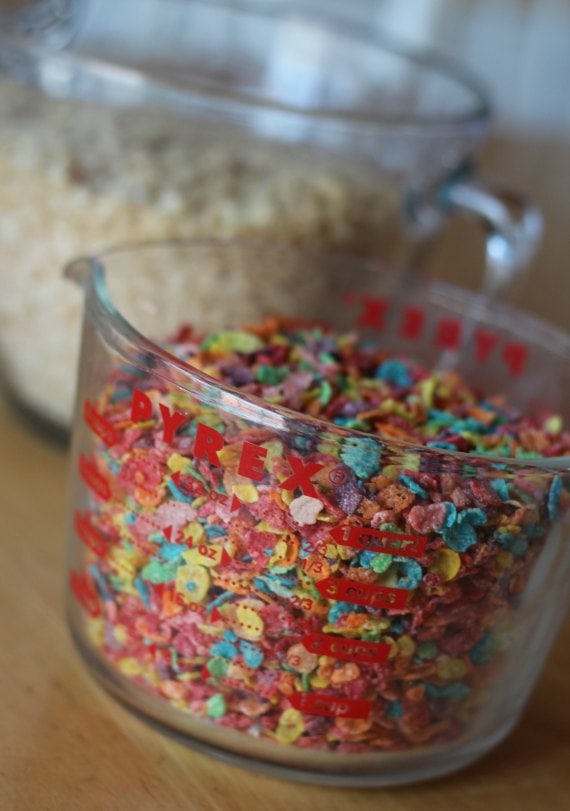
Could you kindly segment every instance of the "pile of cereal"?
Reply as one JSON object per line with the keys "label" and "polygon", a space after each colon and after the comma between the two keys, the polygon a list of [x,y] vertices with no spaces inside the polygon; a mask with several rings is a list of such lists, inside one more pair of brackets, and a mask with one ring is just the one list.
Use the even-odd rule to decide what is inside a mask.
{"label": "pile of cereal", "polygon": [[556,414],[521,415],[500,396],[483,398],[455,373],[432,372],[407,359],[388,356],[351,335],[270,318],[259,325],[205,335],[185,326],[164,346],[188,365],[272,404],[321,419],[298,429],[292,416],[282,420],[282,429],[249,423],[232,409],[168,385],[149,369],[143,374],[127,364],[115,369],[97,399],[84,405],[84,418],[94,435],[92,455],[80,454],[79,471],[89,490],[88,508],[75,515],[75,530],[85,546],[86,568],[71,572],[71,589],[87,613],[90,640],[106,663],[182,712],[261,738],[311,749],[349,753],[392,751],[453,741],[469,730],[501,669],[509,642],[509,625],[549,530],[570,505],[568,475],[537,475],[508,464],[510,458],[534,458],[570,454],[570,436]]}
{"label": "pile of cereal", "polygon": [[[271,144],[237,138],[235,132],[221,125],[204,128],[143,111],[109,109],[50,98],[17,83],[1,82],[0,87],[0,282],[0,352],[4,375],[13,392],[28,407],[62,427],[70,426],[78,362],[82,299],[79,292],[62,279],[62,268],[74,257],[98,252],[102,246],[181,238],[257,238],[285,244],[306,244],[363,255],[380,254],[387,260],[399,233],[399,215],[393,190],[378,178],[337,161],[302,157],[299,149],[290,153]],[[141,266],[138,279],[151,275]],[[208,296],[200,307],[209,307]]]}

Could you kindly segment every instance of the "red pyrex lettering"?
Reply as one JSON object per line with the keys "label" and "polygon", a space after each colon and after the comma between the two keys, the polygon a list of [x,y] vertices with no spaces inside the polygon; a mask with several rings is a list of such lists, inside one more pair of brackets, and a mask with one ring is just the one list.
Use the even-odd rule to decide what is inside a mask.
{"label": "red pyrex lettering", "polygon": [[102,416],[88,400],[84,401],[83,416],[86,423],[89,427],[107,446],[111,446],[117,442],[117,433],[115,428],[107,419]]}
{"label": "red pyrex lettering", "polygon": [[318,695],[313,693],[299,691],[291,694],[289,699],[294,708],[306,713],[331,717],[354,718],[367,719],[373,707],[373,701],[340,697]]}
{"label": "red pyrex lettering", "polygon": [[73,569],[70,574],[70,586],[73,594],[80,604],[89,615],[94,618],[99,616],[101,612],[97,592],[92,580],[87,572],[80,573]]}
{"label": "red pyrex lettering", "polygon": [[94,462],[81,453],[79,459],[79,473],[81,477],[91,490],[100,498],[106,501],[110,499],[111,495],[111,491],[109,483],[105,477],[98,470]]}
{"label": "red pyrex lettering", "polygon": [[[389,316],[392,303],[388,298],[350,294],[343,297],[346,306],[358,308],[355,321],[358,326],[380,332],[386,331],[388,325],[393,326],[399,336],[405,340],[414,341],[425,339],[425,332],[430,326],[432,344],[437,348],[442,349],[457,350],[466,336],[463,322],[459,318],[441,317],[431,328],[423,307],[409,306],[402,309],[394,323]],[[528,348],[517,341],[510,341],[503,344],[500,350],[500,357],[511,376],[516,377],[523,373],[528,359]],[[482,363],[489,361],[493,353],[500,343],[501,337],[499,333],[479,328],[473,334],[473,349],[477,362]]]}
{"label": "red pyrex lettering", "polygon": [[[322,469],[323,465],[315,462],[307,461],[292,455],[287,455],[286,459],[292,471],[291,475],[280,484],[281,489],[291,491],[298,489],[306,496],[317,497],[318,493],[310,478]],[[224,437],[220,432],[210,426],[197,422],[193,453],[196,459],[205,459],[213,466],[221,466],[218,455],[225,445]],[[244,442],[238,464],[238,472],[258,481],[262,479],[262,467],[267,454],[267,449],[249,442]],[[131,419],[133,424],[153,418],[153,405],[151,399],[142,391],[134,389],[131,408]],[[167,443],[172,441],[175,432],[188,417],[181,412],[172,411],[163,403],[158,403],[163,423],[163,439]],[[232,510],[237,506],[232,503]]]}
{"label": "red pyrex lettering", "polygon": [[400,533],[388,532],[365,527],[351,526],[352,527],[340,526],[330,533],[336,543],[342,545],[362,550],[414,558],[419,558],[423,556],[427,540],[424,536]]}
{"label": "red pyrex lettering", "polygon": [[373,608],[405,608],[410,592],[407,590],[368,584],[356,581],[329,577],[315,583],[315,587],[323,597],[365,606]]}
{"label": "red pyrex lettering", "polygon": [[98,557],[103,557],[107,552],[105,541],[93,527],[88,518],[76,512],[74,518],[74,527],[77,534],[86,547],[95,553]]}
{"label": "red pyrex lettering", "polygon": [[377,664],[387,662],[392,646],[386,643],[378,643],[366,642],[356,639],[347,639],[319,633],[311,633],[304,637],[301,641],[306,650],[317,655],[326,655],[341,660],[363,663]]}

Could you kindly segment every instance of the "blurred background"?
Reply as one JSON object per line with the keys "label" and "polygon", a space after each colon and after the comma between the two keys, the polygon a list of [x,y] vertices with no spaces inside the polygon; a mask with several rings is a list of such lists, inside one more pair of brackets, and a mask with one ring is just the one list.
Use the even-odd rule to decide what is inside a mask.
{"label": "blurred background", "polygon": [[[457,60],[469,68],[484,82],[493,103],[494,123],[481,157],[483,171],[507,181],[536,201],[544,216],[545,230],[541,246],[524,284],[517,294],[517,303],[568,330],[570,323],[570,0],[349,0],[307,0],[316,10],[387,33],[407,44],[436,50]],[[429,260],[429,267],[436,275],[473,287],[478,283],[483,256],[481,236],[461,218],[455,218],[438,243]],[[279,6],[278,0],[266,0],[270,5]]]}
{"label": "blurred background", "polygon": [[[21,404],[65,427],[70,421],[79,332],[80,296],[61,280],[61,267],[70,259],[108,244],[175,237],[258,237],[370,254],[394,264],[409,260],[395,249],[407,244],[399,230],[412,224],[409,197],[449,189],[441,178],[454,178],[485,133],[484,109],[475,114],[477,95],[430,71],[430,62],[406,61],[382,51],[381,42],[438,54],[461,65],[483,86],[492,106],[492,129],[476,159],[481,176],[496,179],[532,200],[544,214],[544,235],[537,253],[510,301],[563,328],[570,329],[570,0],[203,0],[0,0],[0,253],[5,261],[0,268],[0,350],[3,372]],[[474,290],[482,286],[486,241],[481,227],[454,213],[426,253],[428,273]],[[402,119],[422,124],[412,135],[382,127],[385,113],[399,128]],[[260,11],[280,18],[273,28],[255,14]],[[352,124],[372,121],[371,131],[351,129]],[[214,122],[209,132],[197,126],[202,117]],[[439,207],[431,220],[446,221]],[[467,125],[461,138],[453,127]],[[372,154],[377,169],[365,167]],[[130,115],[138,107],[148,118]],[[433,132],[444,133],[438,146]]]}
{"label": "blurred background", "polygon": [[[529,194],[541,207],[546,225],[544,240],[517,302],[561,326],[569,327],[570,277],[567,266],[570,241],[567,213],[570,195],[570,0],[251,0],[237,5],[275,11],[294,9],[329,18],[370,33],[387,34],[405,44],[437,51],[457,60],[473,71],[485,83],[494,105],[494,126],[481,158],[483,169]],[[126,55],[149,29],[140,23],[146,17],[153,20],[155,35],[160,38],[161,19],[174,19],[164,12],[172,0],[123,0],[114,3],[107,0],[0,0],[0,15],[5,19],[19,17],[20,30],[32,25],[49,28],[52,20],[58,19],[58,36],[71,37],[75,28],[86,27],[89,31],[88,48],[102,54],[118,44]],[[478,232],[459,219],[448,228],[430,258],[430,269],[443,277],[476,287],[480,278],[483,246]]]}

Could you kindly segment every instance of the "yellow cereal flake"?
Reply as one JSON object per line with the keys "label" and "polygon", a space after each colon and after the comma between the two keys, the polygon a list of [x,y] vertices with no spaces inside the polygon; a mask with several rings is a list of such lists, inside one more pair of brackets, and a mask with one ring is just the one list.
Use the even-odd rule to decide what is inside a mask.
{"label": "yellow cereal flake", "polygon": [[119,669],[124,675],[133,677],[142,675],[148,667],[145,664],[141,663],[132,657],[126,657],[118,660]]}
{"label": "yellow cereal flake", "polygon": [[127,642],[128,638],[128,631],[125,625],[119,624],[114,627],[113,632],[114,637],[118,644],[123,645]]}
{"label": "yellow cereal flake", "polygon": [[284,744],[292,744],[301,736],[305,729],[305,726],[302,713],[298,710],[293,708],[288,708],[281,715],[275,735],[278,742]]}
{"label": "yellow cereal flake", "polygon": [[288,529],[283,530],[275,528],[265,521],[260,521],[255,530],[262,532],[267,532],[272,534],[285,535],[290,534]]}
{"label": "yellow cereal flake", "polygon": [[181,455],[177,453],[172,453],[167,461],[167,466],[170,471],[174,473],[186,471],[189,462],[188,458]]}
{"label": "yellow cereal flake", "polygon": [[180,567],[177,572],[176,577],[176,591],[182,595],[185,603],[195,602],[200,603],[207,595],[210,584],[210,577],[207,569],[200,565],[193,565],[189,564]]}
{"label": "yellow cereal flake", "polygon": [[187,563],[196,566],[205,567],[209,569],[214,568],[220,565],[222,556],[225,548],[222,544],[201,544],[189,550],[182,553],[182,556]]}
{"label": "yellow cereal flake", "polygon": [[467,675],[469,668],[462,659],[449,657],[438,661],[436,668],[437,675],[442,679],[447,680],[453,680],[460,679]]}
{"label": "yellow cereal flake", "polygon": [[245,605],[238,605],[236,609],[236,617],[233,630],[239,637],[253,641],[261,638],[264,630],[264,623],[262,618],[256,610],[249,606]]}
{"label": "yellow cereal flake", "polygon": [[233,493],[240,501],[246,504],[254,503],[258,501],[259,495],[254,485],[250,484],[233,484]]}
{"label": "yellow cereal flake", "polygon": [[411,657],[415,653],[416,645],[410,636],[406,635],[402,635],[397,641],[397,644],[400,655],[407,657]]}
{"label": "yellow cereal flake", "polygon": [[455,550],[444,548],[435,551],[429,571],[440,575],[446,581],[451,580],[457,576],[461,566],[461,559],[459,554]]}
{"label": "yellow cereal flake", "polygon": [[87,627],[87,631],[90,641],[96,646],[100,648],[104,645],[105,624],[102,617],[90,619]]}
{"label": "yellow cereal flake", "polygon": [[500,567],[503,568],[510,569],[513,563],[513,554],[508,551],[501,551],[497,556],[497,561]]}
{"label": "yellow cereal flake", "polygon": [[191,540],[194,545],[199,544],[203,540],[205,536],[205,532],[203,526],[197,521],[193,521],[185,527],[183,531],[183,535],[186,540]]}

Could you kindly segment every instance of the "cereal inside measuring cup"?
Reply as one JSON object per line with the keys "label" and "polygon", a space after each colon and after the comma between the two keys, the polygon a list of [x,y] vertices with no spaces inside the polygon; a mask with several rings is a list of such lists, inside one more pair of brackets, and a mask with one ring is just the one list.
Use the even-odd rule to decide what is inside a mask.
{"label": "cereal inside measuring cup", "polygon": [[[270,318],[260,324],[207,334],[185,325],[163,346],[191,367],[248,395],[251,417],[221,397],[214,403],[198,388],[194,394],[168,383],[151,369],[118,364],[82,413],[93,438],[91,454],[80,455],[79,472],[90,493],[84,509],[75,514],[75,529],[84,546],[85,566],[72,572],[71,589],[86,613],[91,643],[105,663],[181,712],[270,741],[316,750],[356,753],[399,751],[457,740],[476,722],[513,643],[513,617],[525,600],[525,589],[553,525],[570,506],[570,478],[565,474],[529,473],[535,459],[570,454],[570,437],[556,413],[521,414],[500,393],[485,397],[456,373],[431,371],[413,360],[384,353],[353,334],[340,334],[323,327]],[[272,420],[259,419],[261,401],[277,407]],[[528,458],[528,467],[508,464]]]}

